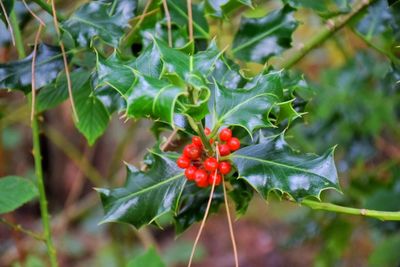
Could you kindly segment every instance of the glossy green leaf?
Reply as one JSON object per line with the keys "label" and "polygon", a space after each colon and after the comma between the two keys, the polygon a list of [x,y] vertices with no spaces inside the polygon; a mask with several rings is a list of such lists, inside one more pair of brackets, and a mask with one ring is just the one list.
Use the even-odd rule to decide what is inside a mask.
{"label": "glossy green leaf", "polygon": [[250,0],[206,0],[205,3],[205,9],[207,14],[211,16],[219,18],[223,18],[228,16],[234,11],[242,7],[252,7],[252,1]]}
{"label": "glossy green leaf", "polygon": [[181,169],[177,167],[175,162],[163,154],[155,154],[155,152],[151,152],[152,163],[147,171],[141,171],[128,164],[127,170],[128,174],[126,182],[123,187],[114,189],[97,189],[100,195],[105,212],[105,215],[102,222],[120,222],[129,223],[138,228],[146,224],[152,223],[155,219],[168,212],[177,213],[178,207],[179,199],[186,181]]}
{"label": "glossy green leaf", "polygon": [[38,195],[37,190],[33,183],[26,179],[16,176],[8,176],[0,179],[0,214],[10,212],[18,208],[24,204],[30,201]]}
{"label": "glossy green leaf", "polygon": [[242,18],[238,31],[235,36],[232,51],[235,57],[247,61],[252,61],[260,63],[263,63],[272,56],[281,54],[284,50],[291,47],[292,35],[298,24],[293,15],[294,13],[294,9],[286,4],[282,9],[276,10],[260,18]]}
{"label": "glossy green leaf", "polygon": [[236,211],[236,215],[240,217],[241,216],[245,214],[250,203],[253,197],[253,190],[250,185],[243,180],[241,179],[234,179],[234,178],[230,180],[230,181],[232,188],[228,193],[230,197],[233,201],[235,203]]}
{"label": "glossy green leaf", "polygon": [[77,9],[68,20],[62,23],[62,28],[68,32],[72,36],[79,46],[85,47],[90,45],[93,38],[98,37],[102,39],[106,43],[114,47],[117,47],[124,33],[124,29],[128,26],[128,20],[134,16],[133,11],[136,4],[134,0],[131,4],[129,1],[117,1],[113,15],[112,13],[112,7],[114,2],[108,1],[106,3],[103,1],[93,1],[89,3],[84,4]]}
{"label": "glossy green leaf", "polygon": [[146,252],[136,257],[128,263],[127,267],[166,267],[161,258],[153,247],[150,247]]}
{"label": "glossy green leaf", "polygon": [[253,88],[239,89],[228,89],[216,83],[214,87],[213,98],[210,102],[210,107],[211,113],[209,117],[209,125],[213,128],[216,124],[217,126],[226,125],[234,125],[244,127],[251,137],[253,131],[258,128],[273,127],[272,123],[268,120],[268,114],[270,111],[279,101],[278,97],[273,93],[279,81],[276,77],[280,73],[272,73],[265,76],[264,84],[261,86],[256,83]]}
{"label": "glossy green leaf", "polygon": [[[62,72],[53,83],[48,85],[41,89],[39,94],[37,98],[36,107],[36,112],[41,112],[55,107],[67,99],[69,95],[68,92],[67,81],[66,76],[64,72]],[[72,85],[73,92],[78,90],[84,86],[88,80],[90,76],[89,72],[85,70],[80,69],[70,73],[70,77]]]}
{"label": "glossy green leaf", "polygon": [[333,189],[340,190],[337,173],[333,156],[333,149],[331,149],[321,156],[310,154],[301,154],[294,151],[288,146],[281,135],[275,138],[259,144],[246,147],[239,150],[232,155],[232,159],[236,166],[239,172],[239,177],[245,179],[262,197],[267,198],[270,190],[278,190],[279,192],[288,194],[298,201],[306,197],[312,196],[319,198],[321,191],[328,189]]}
{"label": "glossy green leaf", "polygon": [[[64,68],[62,56],[58,47],[48,45],[43,43],[38,46],[36,61],[35,73],[36,83],[36,88],[40,88],[53,81],[57,76],[60,71]],[[0,88],[20,90],[26,93],[31,92],[31,81],[32,53],[29,56],[21,60],[8,63],[0,64]]]}
{"label": "glossy green leaf", "polygon": [[[198,4],[192,4],[193,24],[194,37],[196,38],[209,39],[209,29],[207,20],[205,19],[204,10],[204,3]],[[179,27],[183,27],[181,26],[187,27],[188,22],[187,1],[185,0],[171,0],[167,2],[170,11],[172,22],[176,24]]]}
{"label": "glossy green leaf", "polygon": [[302,7],[311,9],[315,11],[318,15],[324,18],[328,18],[349,12],[351,9],[349,4],[350,4],[348,0],[321,0],[317,1],[313,0],[283,0],[283,2],[292,6],[293,7],[298,8]]}
{"label": "glossy green leaf", "polygon": [[94,94],[89,82],[87,82],[84,86],[79,89],[74,95],[75,105],[78,117],[78,121],[75,121],[75,124],[78,129],[86,138],[89,144],[92,145],[96,140],[99,137],[104,133],[107,127],[110,120],[110,116],[107,110],[103,104]]}

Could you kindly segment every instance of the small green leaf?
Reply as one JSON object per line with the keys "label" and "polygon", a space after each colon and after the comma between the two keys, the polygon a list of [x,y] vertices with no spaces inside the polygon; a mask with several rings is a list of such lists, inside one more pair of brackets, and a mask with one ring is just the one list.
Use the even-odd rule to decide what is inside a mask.
{"label": "small green leaf", "polygon": [[[64,68],[62,56],[59,47],[51,46],[43,43],[38,46],[36,58],[35,76],[36,80],[36,88],[40,88],[48,84],[55,79],[60,71]],[[19,90],[23,91],[25,93],[29,93],[31,90],[31,81],[32,75],[31,71],[32,67],[32,58],[33,54],[30,54],[29,56],[21,60],[3,64],[0,64],[0,88]]]}
{"label": "small green leaf", "polygon": [[227,17],[234,11],[242,7],[252,7],[252,1],[250,0],[206,0],[205,3],[205,8],[207,15],[209,15],[218,18],[222,18]]}
{"label": "small green leaf", "polygon": [[163,154],[156,154],[152,151],[150,155],[152,164],[147,171],[141,171],[128,164],[127,170],[128,174],[126,182],[123,187],[114,189],[98,189],[105,212],[105,215],[102,222],[120,222],[129,223],[138,228],[146,224],[150,224],[157,218],[166,213],[171,212],[176,213],[178,209],[178,205],[181,193],[186,182],[182,170],[177,167],[175,162]]}
{"label": "small green leaf", "polygon": [[[114,47],[117,47],[124,33],[124,29],[128,26],[128,20],[134,16],[133,10],[136,4],[130,4],[126,1],[122,2],[118,1],[113,15],[111,12],[112,4],[110,0],[106,3],[102,1],[93,1],[79,7],[72,15],[69,19],[62,23],[62,28],[68,32],[76,41],[80,46],[85,47],[90,46],[91,42],[94,37],[99,37],[106,43]],[[126,10],[125,7],[129,7]]]}
{"label": "small green leaf", "polygon": [[326,19],[342,14],[350,12],[351,10],[350,4],[348,0],[321,0],[317,1],[313,0],[283,0],[284,3],[289,5],[295,8],[301,8],[299,7],[309,8],[313,10],[320,16]]}
{"label": "small green leaf", "polygon": [[[194,37],[196,38],[209,39],[209,30],[208,23],[204,15],[204,4],[202,3],[200,4],[192,4],[193,24]],[[187,0],[169,0],[168,4],[171,15],[172,22],[174,23],[179,27],[185,26],[188,24],[187,5]]]}
{"label": "small green leaf", "polygon": [[320,157],[312,154],[301,154],[293,151],[286,143],[282,135],[275,138],[259,144],[246,147],[239,150],[232,155],[232,159],[237,167],[239,173],[239,177],[245,179],[262,197],[267,198],[270,191],[275,190],[288,194],[298,201],[306,197],[312,196],[319,198],[322,190],[329,189],[333,189],[340,190],[337,173],[333,156],[333,148]]}
{"label": "small green leaf", "polygon": [[150,247],[146,252],[136,257],[128,263],[127,267],[166,267],[161,258],[153,247]]}
{"label": "small green leaf", "polygon": [[102,102],[95,96],[90,85],[90,82],[87,82],[78,92],[74,93],[74,97],[77,114],[79,120],[74,122],[78,129],[87,139],[89,144],[92,145],[96,140],[99,137],[103,134],[107,127],[110,120],[110,116]]}
{"label": "small green leaf", "polygon": [[266,60],[275,55],[278,55],[286,49],[291,48],[292,34],[297,27],[298,23],[293,16],[294,9],[286,4],[282,9],[274,11],[261,18],[242,18],[239,29],[234,39],[232,52],[237,58],[248,61],[252,61],[260,63],[265,63]]}
{"label": "small green leaf", "polygon": [[0,179],[0,214],[10,212],[18,208],[24,204],[30,201],[37,196],[37,190],[33,183],[26,179],[16,176],[8,176]]}
{"label": "small green leaf", "polygon": [[[66,76],[64,72],[61,72],[54,83],[48,85],[41,89],[37,98],[36,108],[37,112],[41,112],[55,107],[67,99],[69,95],[68,92],[67,81]],[[72,85],[73,92],[79,90],[89,80],[90,74],[87,70],[80,69],[70,73],[70,77]]]}

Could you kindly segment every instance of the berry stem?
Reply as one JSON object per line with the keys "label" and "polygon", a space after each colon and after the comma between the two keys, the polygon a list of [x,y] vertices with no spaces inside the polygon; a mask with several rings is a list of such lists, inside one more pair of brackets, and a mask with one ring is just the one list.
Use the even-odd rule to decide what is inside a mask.
{"label": "berry stem", "polygon": [[201,139],[206,151],[207,151],[207,154],[211,156],[213,151],[211,144],[209,143],[209,139],[207,137],[205,133],[204,128],[201,122],[198,122],[196,123],[197,127],[197,132],[199,136]]}

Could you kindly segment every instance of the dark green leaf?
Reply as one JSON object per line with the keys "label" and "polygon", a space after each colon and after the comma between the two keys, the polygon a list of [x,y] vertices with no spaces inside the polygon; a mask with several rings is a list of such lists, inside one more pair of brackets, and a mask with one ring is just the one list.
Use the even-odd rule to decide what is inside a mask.
{"label": "dark green leaf", "polygon": [[283,51],[291,47],[292,35],[298,24],[293,15],[294,11],[292,7],[286,5],[282,9],[274,11],[261,18],[242,18],[239,30],[234,39],[232,52],[237,58],[248,61],[252,61],[261,63],[265,63],[266,60],[275,55],[279,55]]}
{"label": "dark green leaf", "polygon": [[124,33],[124,29],[128,26],[128,20],[134,16],[133,11],[136,5],[136,2],[125,1],[121,2],[117,1],[114,14],[111,14],[112,5],[111,1],[103,2],[105,1],[93,1],[79,7],[72,15],[71,17],[62,24],[62,28],[66,30],[76,41],[82,47],[90,46],[91,42],[94,37],[99,37],[106,43],[114,47],[117,47]]}
{"label": "dark green leaf", "polygon": [[275,138],[264,143],[246,147],[239,150],[232,155],[232,159],[237,167],[239,173],[239,177],[245,179],[262,197],[267,198],[270,191],[275,190],[288,194],[298,201],[306,197],[313,196],[319,198],[322,190],[329,189],[335,189],[340,191],[336,169],[333,157],[333,148],[321,156],[310,154],[301,154],[293,151],[286,143],[282,135]]}
{"label": "dark green leaf", "polygon": [[[68,93],[67,80],[64,72],[59,75],[54,83],[48,85],[41,89],[39,94],[37,98],[36,107],[37,112],[41,112],[55,107],[67,99],[69,95]],[[86,84],[90,76],[90,72],[80,69],[70,73],[70,77],[72,85],[73,92],[79,90],[82,86]]]}
{"label": "dark green leaf", "polygon": [[[42,43],[38,47],[36,59],[36,65],[35,69],[36,73],[35,77],[36,79],[36,88],[41,88],[55,79],[60,71],[64,68],[62,56],[58,47],[47,45]],[[26,93],[31,92],[31,80],[32,54],[21,60],[3,64],[0,64],[0,88],[20,90]]]}
{"label": "dark green leaf", "polygon": [[234,178],[230,180],[230,182],[233,190],[229,191],[229,195],[234,202],[236,206],[236,210],[237,216],[241,216],[245,214],[247,210],[249,204],[253,196],[253,190],[250,185],[241,179],[234,179]]}
{"label": "dark green leaf", "polygon": [[75,121],[75,124],[78,129],[87,139],[89,144],[92,145],[96,140],[99,137],[103,134],[107,127],[110,120],[110,116],[102,102],[95,96],[89,82],[88,82],[75,93],[74,94],[75,105],[79,121]]}
{"label": "dark green leaf", "polygon": [[[209,30],[207,21],[204,15],[204,4],[202,3],[200,4],[192,4],[193,22],[194,37],[198,38],[209,39]],[[172,22],[176,24],[179,27],[185,26],[188,24],[187,1],[185,0],[169,0],[168,4],[171,15]]]}
{"label": "dark green leaf", "polygon": [[16,176],[8,176],[0,179],[0,214],[10,212],[16,209],[26,203],[30,201],[37,196],[37,190],[33,183],[26,179]]}
{"label": "dark green leaf", "polygon": [[219,18],[223,18],[228,16],[234,11],[242,7],[252,7],[252,1],[250,0],[206,0],[205,3],[205,9],[207,14],[211,16]]}
{"label": "dark green leaf", "polygon": [[127,169],[128,175],[124,187],[113,189],[96,189],[100,194],[103,206],[105,211],[105,215],[102,222],[120,222],[129,223],[138,228],[143,225],[151,223],[157,218],[166,213],[171,212],[176,213],[178,209],[178,205],[179,199],[186,181],[182,172],[176,165],[176,163],[165,155],[156,154],[152,151],[153,162],[148,171],[142,172],[129,164]]}
{"label": "dark green leaf", "polygon": [[328,18],[349,12],[351,9],[348,0],[321,0],[317,1],[313,0],[283,0],[284,3],[296,8],[300,8],[301,7],[313,9],[317,14],[324,18]]}
{"label": "dark green leaf", "polygon": [[127,267],[166,267],[161,258],[153,247],[150,247],[145,253],[140,255],[136,257],[128,263]]}
{"label": "dark green leaf", "polygon": [[124,98],[115,90],[109,86],[104,86],[97,88],[94,92],[95,96],[101,101],[106,108],[109,114],[111,114],[115,112],[121,112],[126,109],[126,102]]}

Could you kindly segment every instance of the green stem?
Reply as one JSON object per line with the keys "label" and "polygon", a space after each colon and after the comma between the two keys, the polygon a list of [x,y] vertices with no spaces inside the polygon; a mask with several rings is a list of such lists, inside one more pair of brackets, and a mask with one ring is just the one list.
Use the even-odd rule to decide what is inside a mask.
{"label": "green stem", "polygon": [[377,0],[371,0],[369,1],[362,1],[359,6],[355,7],[353,11],[350,13],[333,20],[328,20],[327,26],[319,33],[317,34],[300,49],[292,54],[293,55],[281,64],[283,69],[287,69],[291,67],[301,60],[301,59],[311,51],[322,44],[339,30],[349,23],[353,18],[374,2]]}
{"label": "green stem", "polygon": [[208,154],[212,154],[213,150],[209,141],[209,140],[205,134],[204,129],[204,128],[201,122],[197,122],[197,134],[198,132],[200,139],[201,137],[202,142],[205,147],[205,148],[208,153]]}
{"label": "green stem", "polygon": [[[32,2],[34,2],[38,5],[44,10],[52,16],[53,14],[52,10],[52,6],[46,2],[42,0],[32,0]],[[59,22],[65,21],[66,19],[67,18],[63,15],[57,12],[56,11],[57,18]]]}
{"label": "green stem", "polygon": [[20,225],[19,224],[15,224],[9,221],[4,218],[0,218],[0,222],[10,227],[15,231],[23,233],[37,240],[41,241],[45,241],[45,238],[41,235],[30,230],[24,228]]}
{"label": "green stem", "polygon": [[[37,179],[37,185],[39,193],[39,200],[41,213],[41,217],[43,228],[45,241],[46,243],[51,265],[53,267],[58,267],[56,252],[54,245],[53,246],[51,231],[49,215],[47,205],[47,200],[44,186],[43,177],[43,173],[41,161],[42,160],[40,148],[39,129],[37,116],[33,116],[32,125],[33,154],[35,165],[35,172]],[[15,36],[16,46],[20,60],[26,56],[24,49],[22,37],[18,22],[15,13],[15,9],[11,13],[11,21]],[[31,104],[32,102],[31,98],[30,100]]]}
{"label": "green stem", "polygon": [[347,214],[358,215],[369,217],[382,220],[396,221],[400,221],[400,211],[394,212],[385,211],[381,211],[365,209],[360,209],[341,206],[329,203],[320,202],[311,200],[304,200],[300,203],[313,209],[320,210],[330,211],[334,212]]}

